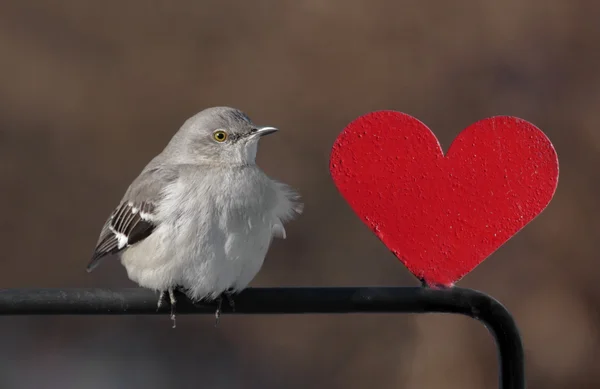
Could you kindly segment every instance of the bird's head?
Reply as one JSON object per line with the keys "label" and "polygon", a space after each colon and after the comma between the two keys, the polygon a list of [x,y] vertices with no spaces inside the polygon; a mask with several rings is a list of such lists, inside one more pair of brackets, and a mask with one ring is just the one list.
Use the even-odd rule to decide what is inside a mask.
{"label": "bird's head", "polygon": [[276,132],[277,128],[256,125],[240,110],[228,107],[215,107],[203,110],[186,121],[178,132],[173,138],[168,147],[169,154],[180,153],[175,159],[191,162],[239,165],[255,164],[258,142],[261,137]]}

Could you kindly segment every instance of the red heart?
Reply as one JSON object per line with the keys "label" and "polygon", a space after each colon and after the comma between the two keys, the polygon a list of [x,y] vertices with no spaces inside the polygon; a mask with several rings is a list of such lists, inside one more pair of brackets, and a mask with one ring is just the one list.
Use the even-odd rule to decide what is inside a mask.
{"label": "red heart", "polygon": [[446,156],[435,136],[423,123],[408,115],[393,111],[378,111],[360,117],[348,125],[335,141],[330,160],[330,171],[339,191],[362,220],[413,274],[427,284],[449,286],[468,273],[538,215],[547,206],[554,194],[558,181],[558,160],[553,146],[544,133],[530,123],[514,117],[500,116],[486,119],[469,126],[453,142]]}

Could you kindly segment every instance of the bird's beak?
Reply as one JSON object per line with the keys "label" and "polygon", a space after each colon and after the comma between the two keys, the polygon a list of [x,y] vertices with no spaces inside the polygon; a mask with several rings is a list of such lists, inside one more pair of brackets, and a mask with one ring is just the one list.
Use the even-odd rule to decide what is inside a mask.
{"label": "bird's beak", "polygon": [[268,135],[274,133],[278,131],[278,129],[274,127],[270,127],[264,126],[266,127],[259,127],[255,129],[252,131],[252,135],[256,135],[261,137],[265,135]]}

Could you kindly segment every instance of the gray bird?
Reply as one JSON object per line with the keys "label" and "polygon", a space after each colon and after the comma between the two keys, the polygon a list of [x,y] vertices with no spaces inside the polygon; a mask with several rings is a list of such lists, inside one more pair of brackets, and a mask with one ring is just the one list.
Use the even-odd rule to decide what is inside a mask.
{"label": "gray bird", "polygon": [[86,269],[91,272],[105,256],[117,254],[131,279],[139,285],[159,292],[159,308],[167,294],[171,304],[171,317],[175,326],[175,290],[180,289],[193,301],[206,300],[219,301],[215,315],[218,322],[223,295],[232,303],[232,295],[246,288],[261,268],[273,237],[286,238],[284,223],[301,214],[303,207],[298,194],[288,186],[268,177],[254,162],[260,137],[276,132],[277,128],[256,126],[241,110],[227,107],[213,107],[200,112],[186,121],[162,152],[151,161],[129,187],[120,203],[104,224],[91,261]]}

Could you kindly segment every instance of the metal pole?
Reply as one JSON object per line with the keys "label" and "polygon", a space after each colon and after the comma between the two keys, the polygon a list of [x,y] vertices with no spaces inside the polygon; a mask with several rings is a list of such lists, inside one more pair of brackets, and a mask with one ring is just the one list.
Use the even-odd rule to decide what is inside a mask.
{"label": "metal pole", "polygon": [[[226,302],[222,304],[223,313],[246,314],[280,314],[405,313],[452,313],[465,315],[481,321],[495,338],[500,364],[500,389],[525,389],[524,354],[521,339],[515,323],[511,315],[498,301],[483,293],[470,289],[457,288],[433,289],[421,287],[363,287],[319,288],[297,287],[293,288],[249,288],[235,297],[235,313]],[[167,302],[158,312],[156,306],[158,295],[149,290],[138,288],[116,290],[96,289],[0,289],[0,315],[76,315],[165,314],[170,310]],[[180,294],[177,306],[177,314],[215,314],[215,303],[192,303]]]}

